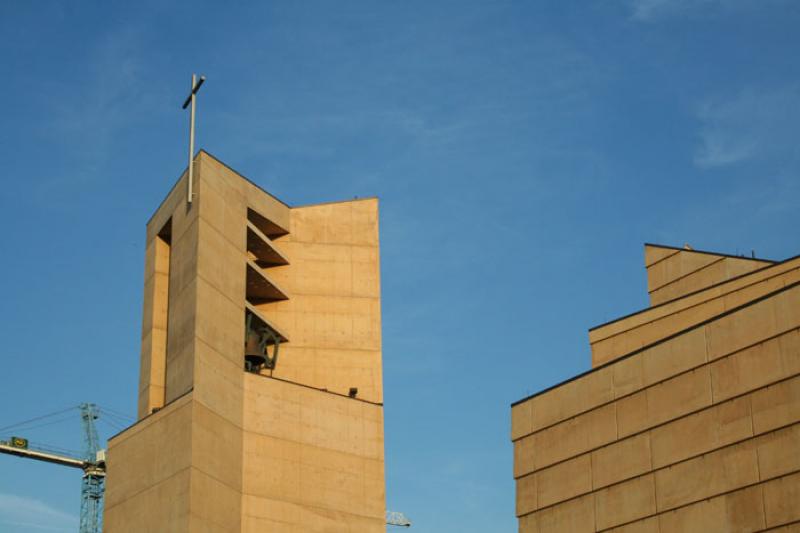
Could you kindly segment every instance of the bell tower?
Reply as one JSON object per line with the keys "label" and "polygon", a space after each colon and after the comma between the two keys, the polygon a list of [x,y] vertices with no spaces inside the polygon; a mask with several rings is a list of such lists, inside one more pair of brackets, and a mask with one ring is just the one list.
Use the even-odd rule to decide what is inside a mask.
{"label": "bell tower", "polygon": [[182,176],[147,223],[143,321],[137,423],[109,440],[105,527],[108,533],[154,531],[186,532],[293,531],[385,531],[385,509],[378,218],[377,198],[290,207],[202,150],[193,160],[193,201],[187,201],[187,173]]}

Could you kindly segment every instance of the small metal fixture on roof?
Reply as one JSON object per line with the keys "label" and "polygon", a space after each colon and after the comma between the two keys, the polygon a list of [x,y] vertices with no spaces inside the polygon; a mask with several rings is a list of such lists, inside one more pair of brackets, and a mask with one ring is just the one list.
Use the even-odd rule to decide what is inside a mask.
{"label": "small metal fixture on roof", "polygon": [[386,510],[386,524],[391,526],[410,527],[412,524],[410,520],[401,512]]}
{"label": "small metal fixture on roof", "polygon": [[692,246],[691,246],[687,243],[684,244],[684,249],[691,251],[693,251],[694,250]]}

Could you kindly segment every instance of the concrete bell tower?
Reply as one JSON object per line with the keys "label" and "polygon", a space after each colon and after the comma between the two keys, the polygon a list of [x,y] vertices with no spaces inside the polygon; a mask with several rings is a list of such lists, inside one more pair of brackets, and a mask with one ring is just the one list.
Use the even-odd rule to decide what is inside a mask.
{"label": "concrete bell tower", "polygon": [[385,532],[385,499],[378,219],[377,198],[295,207],[288,206],[202,150],[194,160],[193,199],[187,202],[187,173],[181,177],[147,224],[144,306],[137,423],[109,440],[105,525],[106,532]]}

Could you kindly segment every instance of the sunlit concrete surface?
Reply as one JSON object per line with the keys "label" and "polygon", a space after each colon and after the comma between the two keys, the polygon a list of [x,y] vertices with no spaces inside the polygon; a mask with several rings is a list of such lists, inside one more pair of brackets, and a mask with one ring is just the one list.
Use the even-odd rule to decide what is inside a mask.
{"label": "sunlit concrete surface", "polygon": [[[385,498],[378,215],[376,198],[297,207],[286,205],[202,150],[194,161],[194,200],[188,204],[186,174],[180,178],[147,225],[138,423],[109,440],[105,531],[110,532],[376,532],[385,530]],[[244,370],[246,316],[250,314],[269,327],[281,341],[275,369]]]}
{"label": "sunlit concrete surface", "polygon": [[514,477],[516,481],[516,508],[520,533],[600,531],[681,532],[799,530],[800,522],[800,258],[778,262],[655,245],[644,246],[651,307],[590,330],[593,370],[512,405],[511,437],[514,444]]}

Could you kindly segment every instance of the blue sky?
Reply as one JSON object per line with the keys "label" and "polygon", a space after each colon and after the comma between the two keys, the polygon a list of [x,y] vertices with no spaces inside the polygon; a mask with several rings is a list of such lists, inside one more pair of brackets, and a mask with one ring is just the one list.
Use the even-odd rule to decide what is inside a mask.
{"label": "blue sky", "polygon": [[[199,100],[198,144],[291,205],[375,195],[381,198],[387,505],[412,517],[416,533],[515,531],[509,403],[589,368],[588,328],[648,305],[641,244],[648,241],[779,259],[799,253],[800,139],[800,4],[787,0],[424,1],[258,2],[56,2],[7,0],[0,4],[0,127],[2,251],[0,427],[85,401],[134,415],[137,389],[145,223],[186,164],[187,116],[180,108],[193,70],[209,77]],[[0,533],[77,530],[80,473],[3,456],[0,460]],[[30,439],[73,449],[81,447],[78,416],[74,420],[29,431]],[[110,419],[99,424],[104,438],[117,431]]]}

